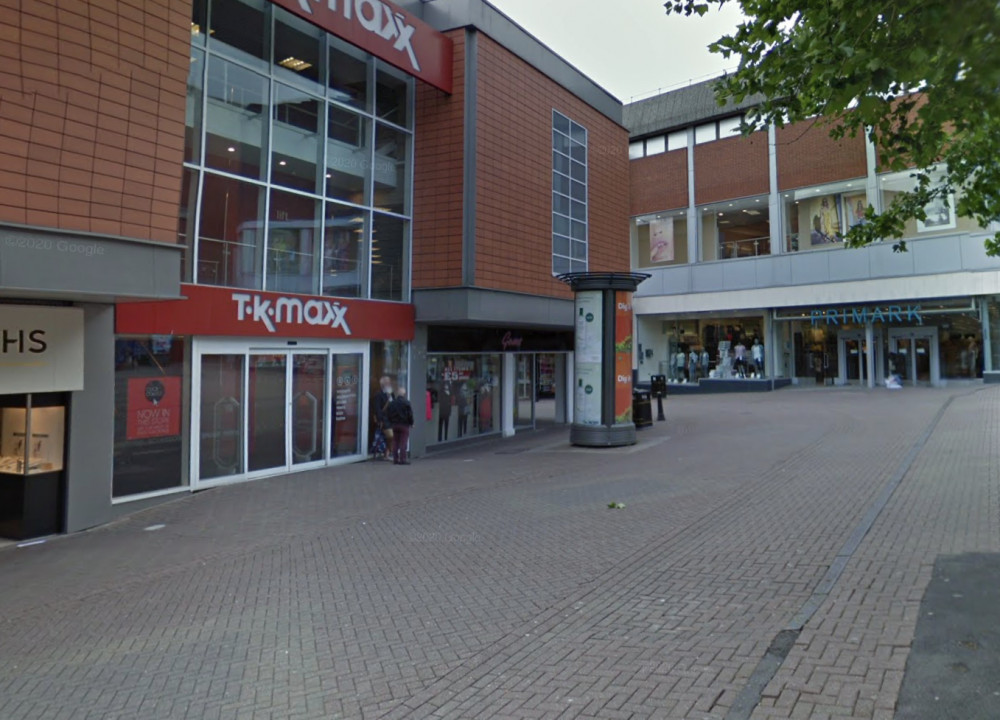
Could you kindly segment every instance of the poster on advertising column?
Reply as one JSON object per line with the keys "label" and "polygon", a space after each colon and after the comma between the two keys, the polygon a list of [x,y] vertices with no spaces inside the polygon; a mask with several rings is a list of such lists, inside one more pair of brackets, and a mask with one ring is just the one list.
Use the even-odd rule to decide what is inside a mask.
{"label": "poster on advertising column", "polygon": [[603,324],[602,291],[581,291],[576,293],[575,352],[575,366],[576,380],[574,404],[574,422],[581,425],[602,425],[602,410]]}
{"label": "poster on advertising column", "polygon": [[618,290],[615,294],[615,343],[614,347],[615,359],[615,424],[624,424],[632,422],[632,293]]}
{"label": "poster on advertising column", "polygon": [[179,436],[181,431],[181,378],[176,376],[132,378],[128,380],[126,439],[131,440]]}

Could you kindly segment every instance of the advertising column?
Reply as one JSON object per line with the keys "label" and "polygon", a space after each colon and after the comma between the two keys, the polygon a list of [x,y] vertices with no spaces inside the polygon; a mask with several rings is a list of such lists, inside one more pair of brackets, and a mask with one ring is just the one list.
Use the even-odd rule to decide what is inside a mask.
{"label": "advertising column", "polygon": [[575,291],[574,421],[571,427],[570,440],[575,446],[608,447],[635,444],[636,431],[632,416],[632,292],[649,275],[634,273],[569,273],[558,277]]}

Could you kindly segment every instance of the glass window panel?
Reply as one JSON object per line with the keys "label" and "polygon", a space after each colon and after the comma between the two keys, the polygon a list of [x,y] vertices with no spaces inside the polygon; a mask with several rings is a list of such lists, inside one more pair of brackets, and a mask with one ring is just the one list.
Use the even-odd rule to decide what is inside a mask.
{"label": "glass window panel", "polygon": [[329,113],[327,149],[326,196],[358,204],[367,204],[371,163],[370,158],[370,120],[356,113],[330,105]]}
{"label": "glass window panel", "polygon": [[561,215],[553,214],[553,232],[564,235],[568,235],[570,232],[570,222],[568,218]]}
{"label": "glass window panel", "polygon": [[572,179],[585,183],[587,180],[587,174],[586,165],[580,162],[575,161],[571,163],[571,168],[570,175]]}
{"label": "glass window panel", "polygon": [[[586,146],[575,143],[573,143],[571,149],[571,158],[578,163],[587,163],[587,157]],[[647,154],[649,154],[648,149],[648,144],[647,147]]]}
{"label": "glass window panel", "polygon": [[114,459],[112,485],[113,498],[179,487],[183,484],[182,455],[183,416],[186,394],[183,384],[185,347],[185,338],[170,336],[148,336],[135,338],[118,337],[115,341],[115,384]]}
{"label": "glass window panel", "polygon": [[740,135],[740,125],[742,120],[742,116],[736,116],[734,117],[722,119],[718,123],[718,133],[720,138]]}
{"label": "glass window panel", "polygon": [[553,254],[568,256],[570,253],[569,247],[570,243],[569,239],[561,235],[555,234],[553,237]]}
{"label": "glass window panel", "polygon": [[273,62],[277,66],[274,71],[276,75],[294,81],[305,81],[316,90],[321,90],[319,83],[323,80],[322,71],[321,48],[323,33],[316,27],[294,16],[282,9],[275,8],[275,20]]}
{"label": "glass window panel", "polygon": [[499,355],[472,355],[462,356],[428,355],[427,361],[426,392],[417,419],[426,423],[425,436],[430,444],[442,443],[466,437],[493,433],[501,431],[499,374],[501,362]]}
{"label": "glass window panel", "polygon": [[570,195],[570,181],[568,177],[559,173],[553,172],[553,190],[564,195]]}
{"label": "glass window panel", "polygon": [[193,0],[192,4],[191,21],[191,40],[193,45],[203,46],[208,29],[207,18],[208,20],[208,0]]}
{"label": "glass window panel", "polygon": [[286,446],[287,438],[286,415],[286,372],[287,354],[251,354],[249,364],[248,431],[248,472],[286,466]]}
{"label": "glass window panel", "polygon": [[570,272],[587,272],[587,264],[586,260],[571,260],[570,263]]}
{"label": "glass window panel", "polygon": [[770,254],[770,224],[767,196],[760,196],[711,205],[700,208],[703,245],[703,256],[706,260],[742,258]]}
{"label": "glass window panel", "polygon": [[337,354],[333,356],[333,371],[331,441],[331,457],[343,457],[361,454],[361,403],[360,394],[362,386],[361,381],[363,356],[359,353]]}
{"label": "glass window panel", "polygon": [[587,247],[586,243],[574,241],[571,246],[571,255],[574,260],[586,260],[587,256]]}
{"label": "glass window panel", "polygon": [[270,291],[315,294],[317,289],[315,278],[316,259],[321,236],[318,215],[320,201],[288,192],[272,190],[269,213],[266,273],[266,289]]}
{"label": "glass window panel", "polygon": [[327,362],[328,358],[326,354],[302,354],[294,353],[292,357],[292,463],[300,464],[324,460],[324,439],[326,396],[325,391]]}
{"label": "glass window panel", "polygon": [[553,154],[553,162],[554,170],[565,175],[570,175],[570,161],[568,157],[554,151]]}
{"label": "glass window panel", "polygon": [[553,273],[558,275],[559,274],[570,272],[570,260],[564,256],[554,255],[553,258]]}
{"label": "glass window panel", "polygon": [[408,222],[402,219],[373,212],[371,264],[371,299],[402,301],[406,299],[406,286],[405,265]]}
{"label": "glass window panel", "polygon": [[568,136],[553,129],[553,149],[564,154],[569,154],[570,140]]}
{"label": "glass window panel", "polygon": [[637,141],[629,144],[629,159],[637,159],[644,156],[644,141]]}
{"label": "glass window panel", "polygon": [[409,134],[378,123],[376,129],[373,173],[374,177],[374,196],[373,205],[379,209],[402,214],[408,211],[408,155]]}
{"label": "glass window panel", "polygon": [[560,113],[553,111],[553,128],[566,135],[570,135],[570,122],[568,118]]}
{"label": "glass window panel", "polygon": [[184,161],[194,163],[201,163],[201,140],[203,124],[203,85],[205,65],[205,53],[199,49],[191,48],[190,65],[187,84]]}
{"label": "glass window panel", "polygon": [[670,133],[667,137],[667,147],[668,151],[685,148],[688,146],[688,132],[683,130]]}
{"label": "glass window panel", "polygon": [[717,137],[716,133],[717,130],[715,122],[702,125],[700,125],[695,128],[695,140],[696,144],[714,141]]}
{"label": "glass window panel", "polygon": [[405,75],[379,61],[376,77],[376,113],[377,117],[403,127],[410,127],[408,102],[410,82]]}
{"label": "glass window panel", "polygon": [[192,262],[195,234],[195,213],[197,205],[198,181],[198,171],[188,169],[184,169],[182,176],[182,190],[180,200],[178,223],[178,242],[183,248],[181,268],[181,281],[186,282],[192,282]]}
{"label": "glass window panel", "polygon": [[659,136],[657,137],[646,139],[646,155],[650,155],[663,153],[666,148],[666,136]]}
{"label": "glass window panel", "polygon": [[631,228],[635,251],[635,262],[638,267],[648,267],[677,264],[684,264],[688,263],[687,224],[686,211],[680,210],[667,213],[637,217],[632,219]]}
{"label": "glass window panel", "polygon": [[570,201],[568,197],[553,192],[553,211],[565,215],[569,215],[570,209]]}
{"label": "glass window panel", "polygon": [[244,355],[202,355],[201,362],[200,433],[199,476],[202,480],[244,473],[243,456],[244,416],[243,377]]}
{"label": "glass window panel", "polygon": [[367,111],[370,107],[369,77],[371,60],[367,59],[363,52],[338,39],[331,37],[329,56],[329,89],[328,96],[333,100]]}
{"label": "glass window panel", "polygon": [[245,62],[267,59],[266,45],[269,23],[268,11],[271,4],[265,0],[213,0],[210,19],[210,42],[212,49],[226,53]]}
{"label": "glass window panel", "polygon": [[262,151],[266,146],[269,94],[267,78],[216,56],[209,60],[208,79],[208,105],[206,115],[207,129],[205,159],[206,166],[253,179],[261,179],[264,166]]}
{"label": "glass window panel", "polygon": [[571,123],[571,137],[574,142],[586,146],[587,142],[587,130],[577,123]]}
{"label": "glass window panel", "polygon": [[363,297],[367,272],[364,262],[365,230],[369,215],[368,211],[328,202],[326,206],[322,284],[321,291],[322,295],[333,295],[345,297]]}
{"label": "glass window panel", "polygon": [[197,266],[197,282],[202,284],[261,289],[261,238],[263,230],[264,189],[254,184],[212,174],[206,173],[203,180]]}
{"label": "glass window panel", "polygon": [[[370,402],[374,403],[380,387],[381,377],[388,377],[393,388],[408,387],[409,343],[402,341],[372,341],[370,348],[370,361],[368,381]],[[374,404],[368,409],[368,425],[369,453],[375,453],[371,444],[374,439],[376,417]],[[419,403],[424,400],[418,394],[418,388],[413,387],[411,401],[414,408],[415,420],[419,422],[421,417]]]}
{"label": "glass window panel", "polygon": [[587,218],[586,213],[586,204],[575,201],[572,201],[571,206],[571,217],[575,220],[585,222]]}
{"label": "glass window panel", "polygon": [[321,119],[319,115],[321,104],[319,99],[291,86],[275,83],[273,113],[271,179],[273,183],[312,192],[317,188],[317,169],[320,150],[319,135]]}
{"label": "glass window panel", "polygon": [[572,221],[571,234],[574,239],[581,240],[587,240],[587,226],[585,222]]}
{"label": "glass window panel", "polygon": [[585,202],[587,199],[587,189],[585,184],[577,181],[572,181],[572,190],[571,197],[575,200]]}

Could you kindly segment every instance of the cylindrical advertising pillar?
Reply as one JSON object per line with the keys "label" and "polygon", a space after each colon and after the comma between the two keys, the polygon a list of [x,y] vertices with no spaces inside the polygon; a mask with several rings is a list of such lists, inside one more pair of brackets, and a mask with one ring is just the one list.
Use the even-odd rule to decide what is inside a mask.
{"label": "cylindrical advertising pillar", "polygon": [[585,272],[563,274],[558,278],[571,286],[575,293],[574,417],[571,425],[570,440],[572,444],[591,447],[611,447],[635,444],[636,430],[632,416],[632,295],[638,285],[650,275],[639,273],[607,273]]}

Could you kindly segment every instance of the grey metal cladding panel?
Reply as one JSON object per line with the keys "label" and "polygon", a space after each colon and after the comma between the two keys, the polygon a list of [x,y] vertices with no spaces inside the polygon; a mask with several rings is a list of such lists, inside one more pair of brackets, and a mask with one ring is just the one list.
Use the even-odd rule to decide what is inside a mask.
{"label": "grey metal cladding panel", "polygon": [[824,251],[828,257],[829,279],[834,282],[839,282],[859,280],[866,280],[870,278],[870,254],[864,249],[850,249],[843,247],[836,250]]}
{"label": "grey metal cladding panel", "polygon": [[988,236],[984,235],[973,236],[963,235],[954,249],[956,254],[960,252],[962,260],[962,269],[967,270],[1000,270],[1000,258],[990,257],[986,254],[984,242]]}
{"label": "grey metal cladding panel", "polygon": [[914,275],[914,258],[912,252],[894,252],[891,240],[886,242],[871,246],[867,250],[870,254],[871,274],[872,278]]}
{"label": "grey metal cladding panel", "polygon": [[791,285],[791,258],[786,255],[759,257],[755,264],[757,276],[756,281],[756,287],[763,288]]}
{"label": "grey metal cladding panel", "polygon": [[52,292],[85,298],[89,296],[114,297],[175,297],[179,295],[181,249],[166,245],[89,235],[78,235],[29,229],[0,228],[0,286],[42,292]]}
{"label": "grey metal cladding panel", "polygon": [[913,255],[913,264],[915,273],[919,275],[962,271],[963,255],[959,238],[941,238],[925,242],[916,242],[908,245],[908,252]]}
{"label": "grey metal cladding panel", "polygon": [[791,284],[798,285],[827,282],[829,278],[829,266],[826,252],[820,251],[806,251],[791,255]]}
{"label": "grey metal cladding panel", "polygon": [[722,266],[725,263],[718,262],[709,264],[693,266],[691,270],[692,286],[692,292],[718,292],[724,290],[724,272]]}
{"label": "grey metal cladding panel", "polygon": [[693,291],[692,272],[693,265],[683,265],[669,268],[665,268],[661,271],[662,293],[671,295],[686,294]]}
{"label": "grey metal cladding panel", "polygon": [[728,103],[721,107],[715,98],[714,85],[717,79],[711,79],[706,81],[664,93],[625,105],[623,114],[624,124],[632,137],[639,137],[660,131],[681,127],[713,118],[730,115],[756,104],[761,100],[761,96],[752,96],[739,103]]}
{"label": "grey metal cladding panel", "polygon": [[756,285],[757,276],[755,260],[733,260],[732,262],[722,263],[723,271],[723,289],[727,291],[734,290],[753,289]]}
{"label": "grey metal cladding panel", "polygon": [[487,324],[506,324],[566,329],[573,325],[574,302],[568,300],[469,288],[452,288],[437,290],[420,290],[414,292],[413,301],[416,307],[416,319],[418,323]]}

